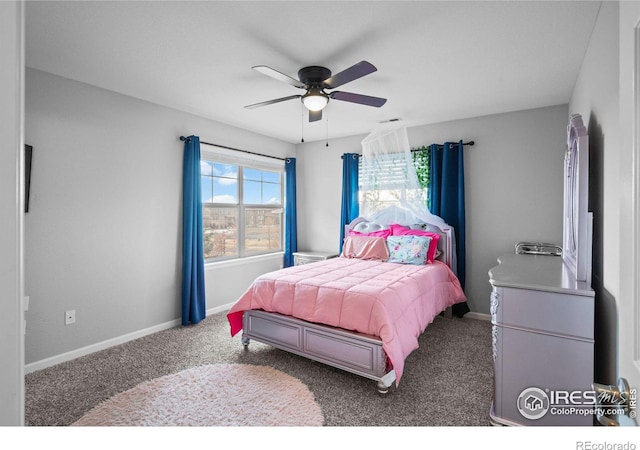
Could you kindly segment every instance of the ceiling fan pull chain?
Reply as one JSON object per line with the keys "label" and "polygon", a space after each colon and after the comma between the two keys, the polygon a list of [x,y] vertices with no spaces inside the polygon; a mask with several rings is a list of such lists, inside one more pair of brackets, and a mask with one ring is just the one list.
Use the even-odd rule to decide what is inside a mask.
{"label": "ceiling fan pull chain", "polygon": [[304,107],[301,103],[301,142],[304,143]]}
{"label": "ceiling fan pull chain", "polygon": [[329,140],[329,125],[328,114],[325,113],[326,127],[326,147],[329,147],[328,138]]}

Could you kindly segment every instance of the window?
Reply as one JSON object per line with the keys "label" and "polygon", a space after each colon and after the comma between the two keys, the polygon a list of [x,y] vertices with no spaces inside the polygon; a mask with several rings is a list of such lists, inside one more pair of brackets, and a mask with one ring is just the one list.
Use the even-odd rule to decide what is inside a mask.
{"label": "window", "polygon": [[413,166],[416,170],[418,188],[411,188],[412,183],[407,182],[407,176],[406,157],[404,153],[379,155],[374,164],[367,168],[363,166],[361,157],[359,160],[358,175],[359,185],[358,198],[361,212],[365,210],[365,203],[368,211],[379,211],[389,206],[396,205],[406,202],[412,204],[417,201],[423,204],[428,204],[428,186],[430,173],[429,160],[429,147],[422,147],[412,151]]}
{"label": "window", "polygon": [[283,165],[271,164],[203,152],[201,166],[201,180],[203,212],[204,257],[207,262],[283,251]]}

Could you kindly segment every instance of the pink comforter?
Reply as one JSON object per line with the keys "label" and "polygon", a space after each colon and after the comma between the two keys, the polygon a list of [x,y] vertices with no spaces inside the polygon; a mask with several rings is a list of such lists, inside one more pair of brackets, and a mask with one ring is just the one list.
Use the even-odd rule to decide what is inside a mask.
{"label": "pink comforter", "polygon": [[242,316],[244,310],[257,309],[284,314],[308,321],[342,328],[376,336],[382,340],[384,350],[395,370],[397,384],[402,376],[405,358],[418,347],[418,337],[440,312],[452,305],[467,300],[458,280],[448,266],[438,261],[422,266],[343,258],[334,258],[327,260],[288,268],[265,274],[257,278],[230,310],[228,314],[232,337],[242,329]]}

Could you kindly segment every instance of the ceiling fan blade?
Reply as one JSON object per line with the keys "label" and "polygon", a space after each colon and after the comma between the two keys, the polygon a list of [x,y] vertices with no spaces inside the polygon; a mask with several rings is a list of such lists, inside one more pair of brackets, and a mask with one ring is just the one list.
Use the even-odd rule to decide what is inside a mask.
{"label": "ceiling fan blade", "polygon": [[384,105],[387,100],[383,98],[376,97],[353,93],[340,91],[335,91],[331,93],[330,92],[329,97],[336,100],[340,100],[355,103],[376,107],[380,107]]}
{"label": "ceiling fan blade", "polygon": [[293,95],[291,96],[285,97],[271,100],[253,104],[244,106],[247,109],[251,109],[264,106],[273,104],[290,100],[294,99],[301,98],[301,95]]}
{"label": "ceiling fan blade", "polygon": [[306,85],[300,81],[280,72],[273,69],[267,66],[255,66],[251,68],[263,74],[273,78],[277,80],[282,81],[291,85],[298,88],[306,88]]}
{"label": "ceiling fan blade", "polygon": [[318,111],[309,111],[309,122],[313,122],[318,121],[322,119],[322,110]]}
{"label": "ceiling fan blade", "polygon": [[324,79],[323,85],[325,88],[332,89],[336,88],[342,85],[362,77],[378,70],[377,68],[367,61],[362,61],[360,62],[325,80]]}

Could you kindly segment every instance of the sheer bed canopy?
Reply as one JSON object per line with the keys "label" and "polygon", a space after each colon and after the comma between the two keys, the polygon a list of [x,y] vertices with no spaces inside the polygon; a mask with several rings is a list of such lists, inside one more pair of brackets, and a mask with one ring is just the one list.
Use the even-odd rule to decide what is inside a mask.
{"label": "sheer bed canopy", "polygon": [[[420,182],[409,142],[406,127],[393,124],[386,124],[379,127],[363,139],[358,185],[359,193],[359,215],[369,220],[375,219],[377,223],[388,225],[395,224],[413,224],[424,223],[453,230],[453,255],[452,268],[458,277],[463,288],[465,279],[465,220],[463,154],[463,142],[428,146],[430,178],[427,186]],[[461,317],[469,311],[468,304],[455,305],[454,314]]]}

